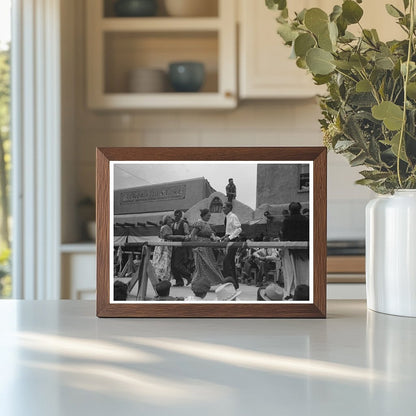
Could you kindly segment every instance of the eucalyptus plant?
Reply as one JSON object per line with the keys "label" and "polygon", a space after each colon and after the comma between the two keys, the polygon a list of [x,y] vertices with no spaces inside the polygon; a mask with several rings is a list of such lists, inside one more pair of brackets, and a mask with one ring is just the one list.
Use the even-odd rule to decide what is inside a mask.
{"label": "eucalyptus plant", "polygon": [[[356,182],[369,187],[379,194],[391,193],[400,188],[416,189],[416,84],[414,0],[404,0],[401,9],[389,4],[383,6],[404,32],[404,39],[382,42],[375,29],[362,28],[360,22],[364,12],[361,6],[362,0],[345,0],[340,4],[334,5],[330,14],[319,8],[303,9],[290,18],[286,0],[266,0],[267,7],[278,11],[278,33],[286,44],[291,47],[297,66],[310,72],[316,85],[326,85],[327,94],[319,98],[323,117],[320,122],[325,144],[328,148],[347,157],[351,166],[366,166],[365,170],[361,171],[362,178]],[[357,26],[356,35],[348,30],[353,25]]]}

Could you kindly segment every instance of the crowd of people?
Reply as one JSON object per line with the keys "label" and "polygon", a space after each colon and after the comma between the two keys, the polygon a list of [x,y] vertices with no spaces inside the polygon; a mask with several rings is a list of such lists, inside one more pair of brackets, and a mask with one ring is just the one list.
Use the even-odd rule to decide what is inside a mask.
{"label": "crowd of people", "polygon": [[[172,300],[166,295],[167,281],[174,286],[190,286],[193,294],[187,300],[192,301],[204,299],[207,293],[219,289],[219,293],[224,292],[224,284],[229,292],[232,287],[234,295],[233,300],[238,299],[240,282],[251,282],[254,275],[254,284],[259,288],[256,300],[271,300],[264,289],[269,287],[268,293],[275,293],[274,300],[309,300],[309,250],[267,247],[256,249],[245,246],[239,248],[229,245],[226,250],[203,246],[190,249],[186,247],[156,246],[151,263],[158,280],[162,285],[162,295],[158,292],[156,300]],[[233,209],[233,202],[227,202],[223,205],[225,233],[222,237],[217,235],[209,223],[211,214],[207,208],[200,211],[200,219],[190,227],[181,210],[176,210],[173,217],[168,215],[164,217],[159,237],[164,241],[234,242],[243,241],[241,224]],[[309,241],[309,221],[299,202],[292,202],[286,212],[281,212],[284,217],[279,237],[275,237],[273,241]],[[273,218],[267,210],[264,215],[268,221],[273,221]],[[272,241],[272,237],[266,235],[261,239],[265,242]],[[282,296],[275,294],[281,292]]]}
{"label": "crowd of people", "polygon": [[[215,291],[217,300],[238,300],[240,282],[253,283],[258,287],[257,300],[309,300],[309,249],[299,249],[266,247],[255,249],[244,245],[238,248],[230,243],[225,250],[202,245],[191,249],[185,246],[156,245],[150,262],[157,280],[155,301],[178,300],[170,296],[170,289],[172,285],[177,287],[188,286],[192,289],[192,295],[186,298],[187,301],[202,301],[209,291]],[[210,225],[211,211],[203,208],[200,212],[200,219],[190,226],[180,210],[175,210],[173,216],[164,215],[158,238],[162,241],[234,242],[241,241],[250,241],[243,238],[241,222],[233,210],[233,202],[236,198],[237,190],[232,178],[230,178],[225,190],[227,199],[222,209],[225,216],[224,223],[225,232],[223,236],[218,236]],[[303,208],[299,202],[291,202],[289,208],[280,212],[283,219],[279,236],[274,235],[273,241],[309,241],[309,209]],[[264,211],[266,223],[266,234],[256,241],[272,242],[271,231],[276,218],[268,211]],[[133,264],[138,267],[139,260],[136,256]]]}
{"label": "crowd of people", "polygon": [[[192,292],[202,293],[201,288],[207,287],[207,291],[227,283],[231,283],[237,291],[239,287],[235,261],[237,248],[230,246],[221,258],[223,262],[219,261],[220,257],[218,251],[210,247],[195,247],[192,252],[186,247],[156,246],[151,263],[158,281],[170,281],[172,276],[175,281],[174,286],[180,286],[191,285]],[[209,222],[212,213],[207,209],[202,209],[200,213],[200,219],[193,224],[191,232],[188,222],[183,218],[183,211],[175,210],[173,218],[168,215],[164,217],[159,236],[162,241],[170,241],[230,242],[237,241],[242,231],[241,224],[237,216],[232,211],[232,202],[225,202],[223,209],[225,216],[225,236],[218,237]]]}

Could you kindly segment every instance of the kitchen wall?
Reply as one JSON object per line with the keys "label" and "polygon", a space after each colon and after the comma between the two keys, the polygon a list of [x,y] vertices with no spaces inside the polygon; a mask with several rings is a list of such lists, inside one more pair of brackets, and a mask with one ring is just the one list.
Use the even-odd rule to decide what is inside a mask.
{"label": "kitchen wall", "polygon": [[[62,8],[67,26],[63,28],[63,69],[63,145],[62,149],[64,194],[63,199],[63,241],[72,241],[78,239],[79,231],[71,225],[76,217],[76,201],[85,196],[95,196],[95,147],[100,146],[304,146],[321,145],[321,135],[318,122],[319,108],[315,100],[276,100],[240,102],[239,107],[231,111],[192,111],[188,110],[174,111],[100,112],[90,111],[86,108],[84,0],[74,0]],[[351,169],[343,158],[330,153],[328,160],[328,237],[333,239],[364,238],[364,205],[373,195],[365,188],[354,185],[359,169]]]}

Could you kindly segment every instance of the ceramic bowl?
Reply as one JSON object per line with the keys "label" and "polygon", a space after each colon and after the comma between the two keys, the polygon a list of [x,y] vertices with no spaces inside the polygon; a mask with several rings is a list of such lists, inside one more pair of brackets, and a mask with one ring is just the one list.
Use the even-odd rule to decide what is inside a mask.
{"label": "ceramic bowl", "polygon": [[165,7],[167,12],[169,16],[176,17],[186,17],[209,16],[218,16],[218,0],[165,0]]}
{"label": "ceramic bowl", "polygon": [[196,92],[200,90],[204,82],[205,78],[205,69],[204,64],[200,62],[195,62],[185,61],[183,62],[174,62],[169,65],[169,79],[172,86],[175,91],[180,92]]}
{"label": "ceramic bowl", "polygon": [[137,68],[130,71],[128,81],[128,91],[132,93],[161,93],[167,91],[167,75],[165,71],[160,69],[144,68]]}
{"label": "ceramic bowl", "polygon": [[86,226],[87,230],[87,234],[91,241],[95,241],[96,239],[96,221],[88,221]]}
{"label": "ceramic bowl", "polygon": [[157,11],[157,4],[156,0],[118,0],[114,5],[114,9],[116,16],[123,17],[147,17],[156,15]]}

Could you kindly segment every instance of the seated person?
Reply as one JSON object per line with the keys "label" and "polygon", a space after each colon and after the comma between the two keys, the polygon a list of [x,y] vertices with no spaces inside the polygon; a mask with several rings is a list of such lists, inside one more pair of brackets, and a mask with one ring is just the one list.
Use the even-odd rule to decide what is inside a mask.
{"label": "seated person", "polygon": [[258,292],[257,293],[257,300],[260,301],[282,301],[283,299],[283,288],[277,284],[276,283],[272,283],[267,286],[268,287],[263,288],[259,288]]}
{"label": "seated person", "polygon": [[223,284],[218,287],[215,292],[217,301],[239,301],[238,297],[241,293],[241,290],[236,290],[233,283],[229,282],[224,284]]}
{"label": "seated person", "polygon": [[171,284],[169,281],[165,280],[156,284],[156,290],[157,296],[155,296],[153,300],[158,301],[173,301],[178,300],[177,298],[170,296],[170,292]]}
{"label": "seated person", "polygon": [[296,301],[308,301],[309,299],[309,286],[304,284],[299,284],[301,285],[296,286],[294,293],[293,300]]}
{"label": "seated person", "polygon": [[128,285],[124,283],[121,281],[118,280],[114,282],[114,301],[125,301],[127,298],[127,291]]}
{"label": "seated person", "polygon": [[[253,256],[254,249],[252,249],[247,247],[242,249],[241,248],[239,261],[241,270],[241,276],[242,280],[246,280],[246,281],[250,279],[250,273],[251,269],[255,269],[258,270],[258,269],[257,265]],[[250,242],[252,240],[246,240]]]}
{"label": "seated person", "polygon": [[185,298],[185,302],[194,302],[203,301],[211,287],[208,281],[204,279],[196,279],[196,281],[194,280],[191,285],[191,288],[194,294]]}
{"label": "seated person", "polygon": [[[258,250],[253,253],[253,257],[259,269],[259,274],[258,272],[256,286],[259,287],[263,284],[267,283],[267,273],[272,270],[276,270],[276,264],[280,259],[280,257],[277,249],[268,247],[266,248],[262,248]],[[262,241],[270,241],[270,238],[266,236]]]}

